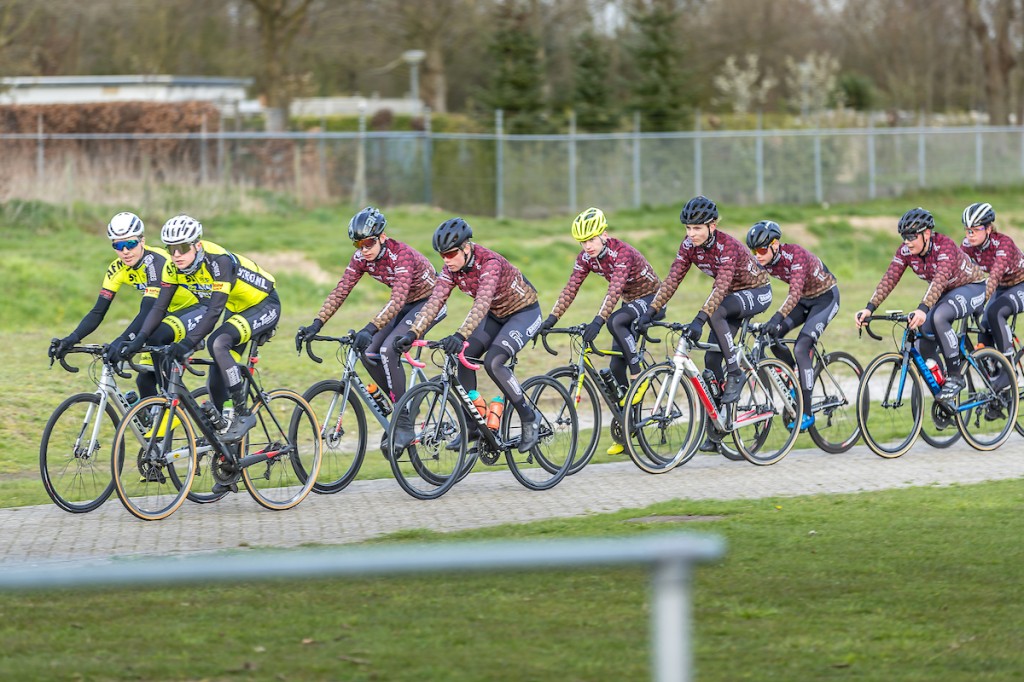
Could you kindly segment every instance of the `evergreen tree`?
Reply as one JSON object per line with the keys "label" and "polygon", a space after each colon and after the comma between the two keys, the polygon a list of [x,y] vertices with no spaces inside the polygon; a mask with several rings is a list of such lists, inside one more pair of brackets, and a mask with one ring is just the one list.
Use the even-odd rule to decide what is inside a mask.
{"label": "evergreen tree", "polygon": [[488,53],[491,59],[492,75],[485,90],[481,94],[480,101],[489,110],[483,113],[486,117],[495,109],[502,109],[504,113],[505,131],[511,133],[530,133],[547,132],[549,127],[542,89],[544,76],[539,57],[540,43],[531,30],[529,8],[518,0],[504,0],[495,6],[495,29],[488,47]]}
{"label": "evergreen tree", "polygon": [[671,0],[651,0],[645,3],[638,3],[638,8],[629,16],[637,32],[629,49],[634,61],[634,78],[630,80],[633,105],[641,112],[642,128],[647,131],[670,131],[689,128],[691,117],[688,94],[685,88],[686,76],[683,66],[683,55],[677,43],[678,37],[685,33],[677,29],[678,13]]}
{"label": "evergreen tree", "polygon": [[610,63],[607,47],[602,39],[591,31],[587,31],[578,37],[575,48],[575,75],[573,105],[576,114],[578,128],[588,132],[605,132],[613,130],[618,126],[620,112],[613,90]]}

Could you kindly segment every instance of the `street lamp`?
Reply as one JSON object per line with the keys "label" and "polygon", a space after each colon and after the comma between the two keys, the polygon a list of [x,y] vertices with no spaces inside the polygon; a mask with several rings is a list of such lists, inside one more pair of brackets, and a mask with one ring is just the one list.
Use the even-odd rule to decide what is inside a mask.
{"label": "street lamp", "polygon": [[402,52],[402,60],[406,62],[410,68],[410,98],[418,102],[419,100],[419,64],[425,59],[426,55],[424,50],[413,49]]}

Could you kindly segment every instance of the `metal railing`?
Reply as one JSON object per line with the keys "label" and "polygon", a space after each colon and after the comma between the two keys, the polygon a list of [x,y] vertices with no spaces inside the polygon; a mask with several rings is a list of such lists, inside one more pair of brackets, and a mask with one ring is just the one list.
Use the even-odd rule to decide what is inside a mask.
{"label": "metal railing", "polygon": [[1024,182],[1024,127],[934,127],[721,131],[595,134],[505,135],[499,118],[494,134],[437,133],[429,129],[411,132],[279,133],[215,132],[168,134],[54,134],[44,132],[0,135],[0,202],[15,198],[62,202],[91,201],[159,204],[162,193],[179,208],[183,191],[192,200],[242,201],[239,197],[250,189],[286,193],[303,202],[347,200],[359,205],[428,204],[467,214],[525,217],[575,213],[591,204],[610,210],[680,204],[695,194],[706,193],[721,204],[801,204],[867,200],[921,189],[987,185],[1015,185]]}
{"label": "metal railing", "polygon": [[574,539],[546,541],[466,542],[462,543],[326,549],[283,552],[153,559],[103,565],[101,570],[83,570],[89,567],[81,563],[24,567],[6,566],[0,573],[0,589],[21,591],[95,587],[118,588],[134,585],[165,586],[176,583],[241,582],[297,577],[372,576],[454,572],[646,565],[652,569],[652,674],[656,682],[685,682],[693,678],[690,626],[691,615],[690,578],[694,564],[717,560],[724,555],[725,543],[721,538],[694,534],[671,533],[619,539]]}

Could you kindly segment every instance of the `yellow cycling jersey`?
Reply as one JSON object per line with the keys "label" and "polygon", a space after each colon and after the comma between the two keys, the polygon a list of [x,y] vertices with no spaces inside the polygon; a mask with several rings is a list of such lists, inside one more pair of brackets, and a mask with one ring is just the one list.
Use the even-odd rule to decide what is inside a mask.
{"label": "yellow cycling jersey", "polygon": [[203,262],[193,274],[181,273],[169,258],[162,277],[165,285],[178,284],[178,291],[186,290],[205,304],[213,292],[226,292],[228,299],[225,308],[232,312],[241,312],[263,301],[274,288],[275,279],[248,258],[229,252],[219,245],[202,239],[201,244],[204,251]]}
{"label": "yellow cycling jersey", "polygon": [[[162,274],[167,265],[174,267],[168,252],[163,249],[146,246],[143,255],[134,267],[128,267],[119,258],[115,258],[107,268],[102,284],[102,290],[110,292],[110,299],[124,285],[132,286],[146,297],[156,298],[159,294]],[[173,312],[195,304],[198,300],[196,296],[188,290],[179,288],[175,293],[168,307],[169,311]]]}

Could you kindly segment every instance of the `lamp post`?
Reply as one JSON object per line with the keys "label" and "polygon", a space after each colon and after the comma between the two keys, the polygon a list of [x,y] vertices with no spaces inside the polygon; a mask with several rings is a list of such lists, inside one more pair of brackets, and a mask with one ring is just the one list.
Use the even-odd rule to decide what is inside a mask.
{"label": "lamp post", "polygon": [[419,65],[425,58],[426,54],[424,50],[413,49],[402,52],[402,60],[406,62],[410,68],[410,98],[418,102],[420,101],[419,92]]}

